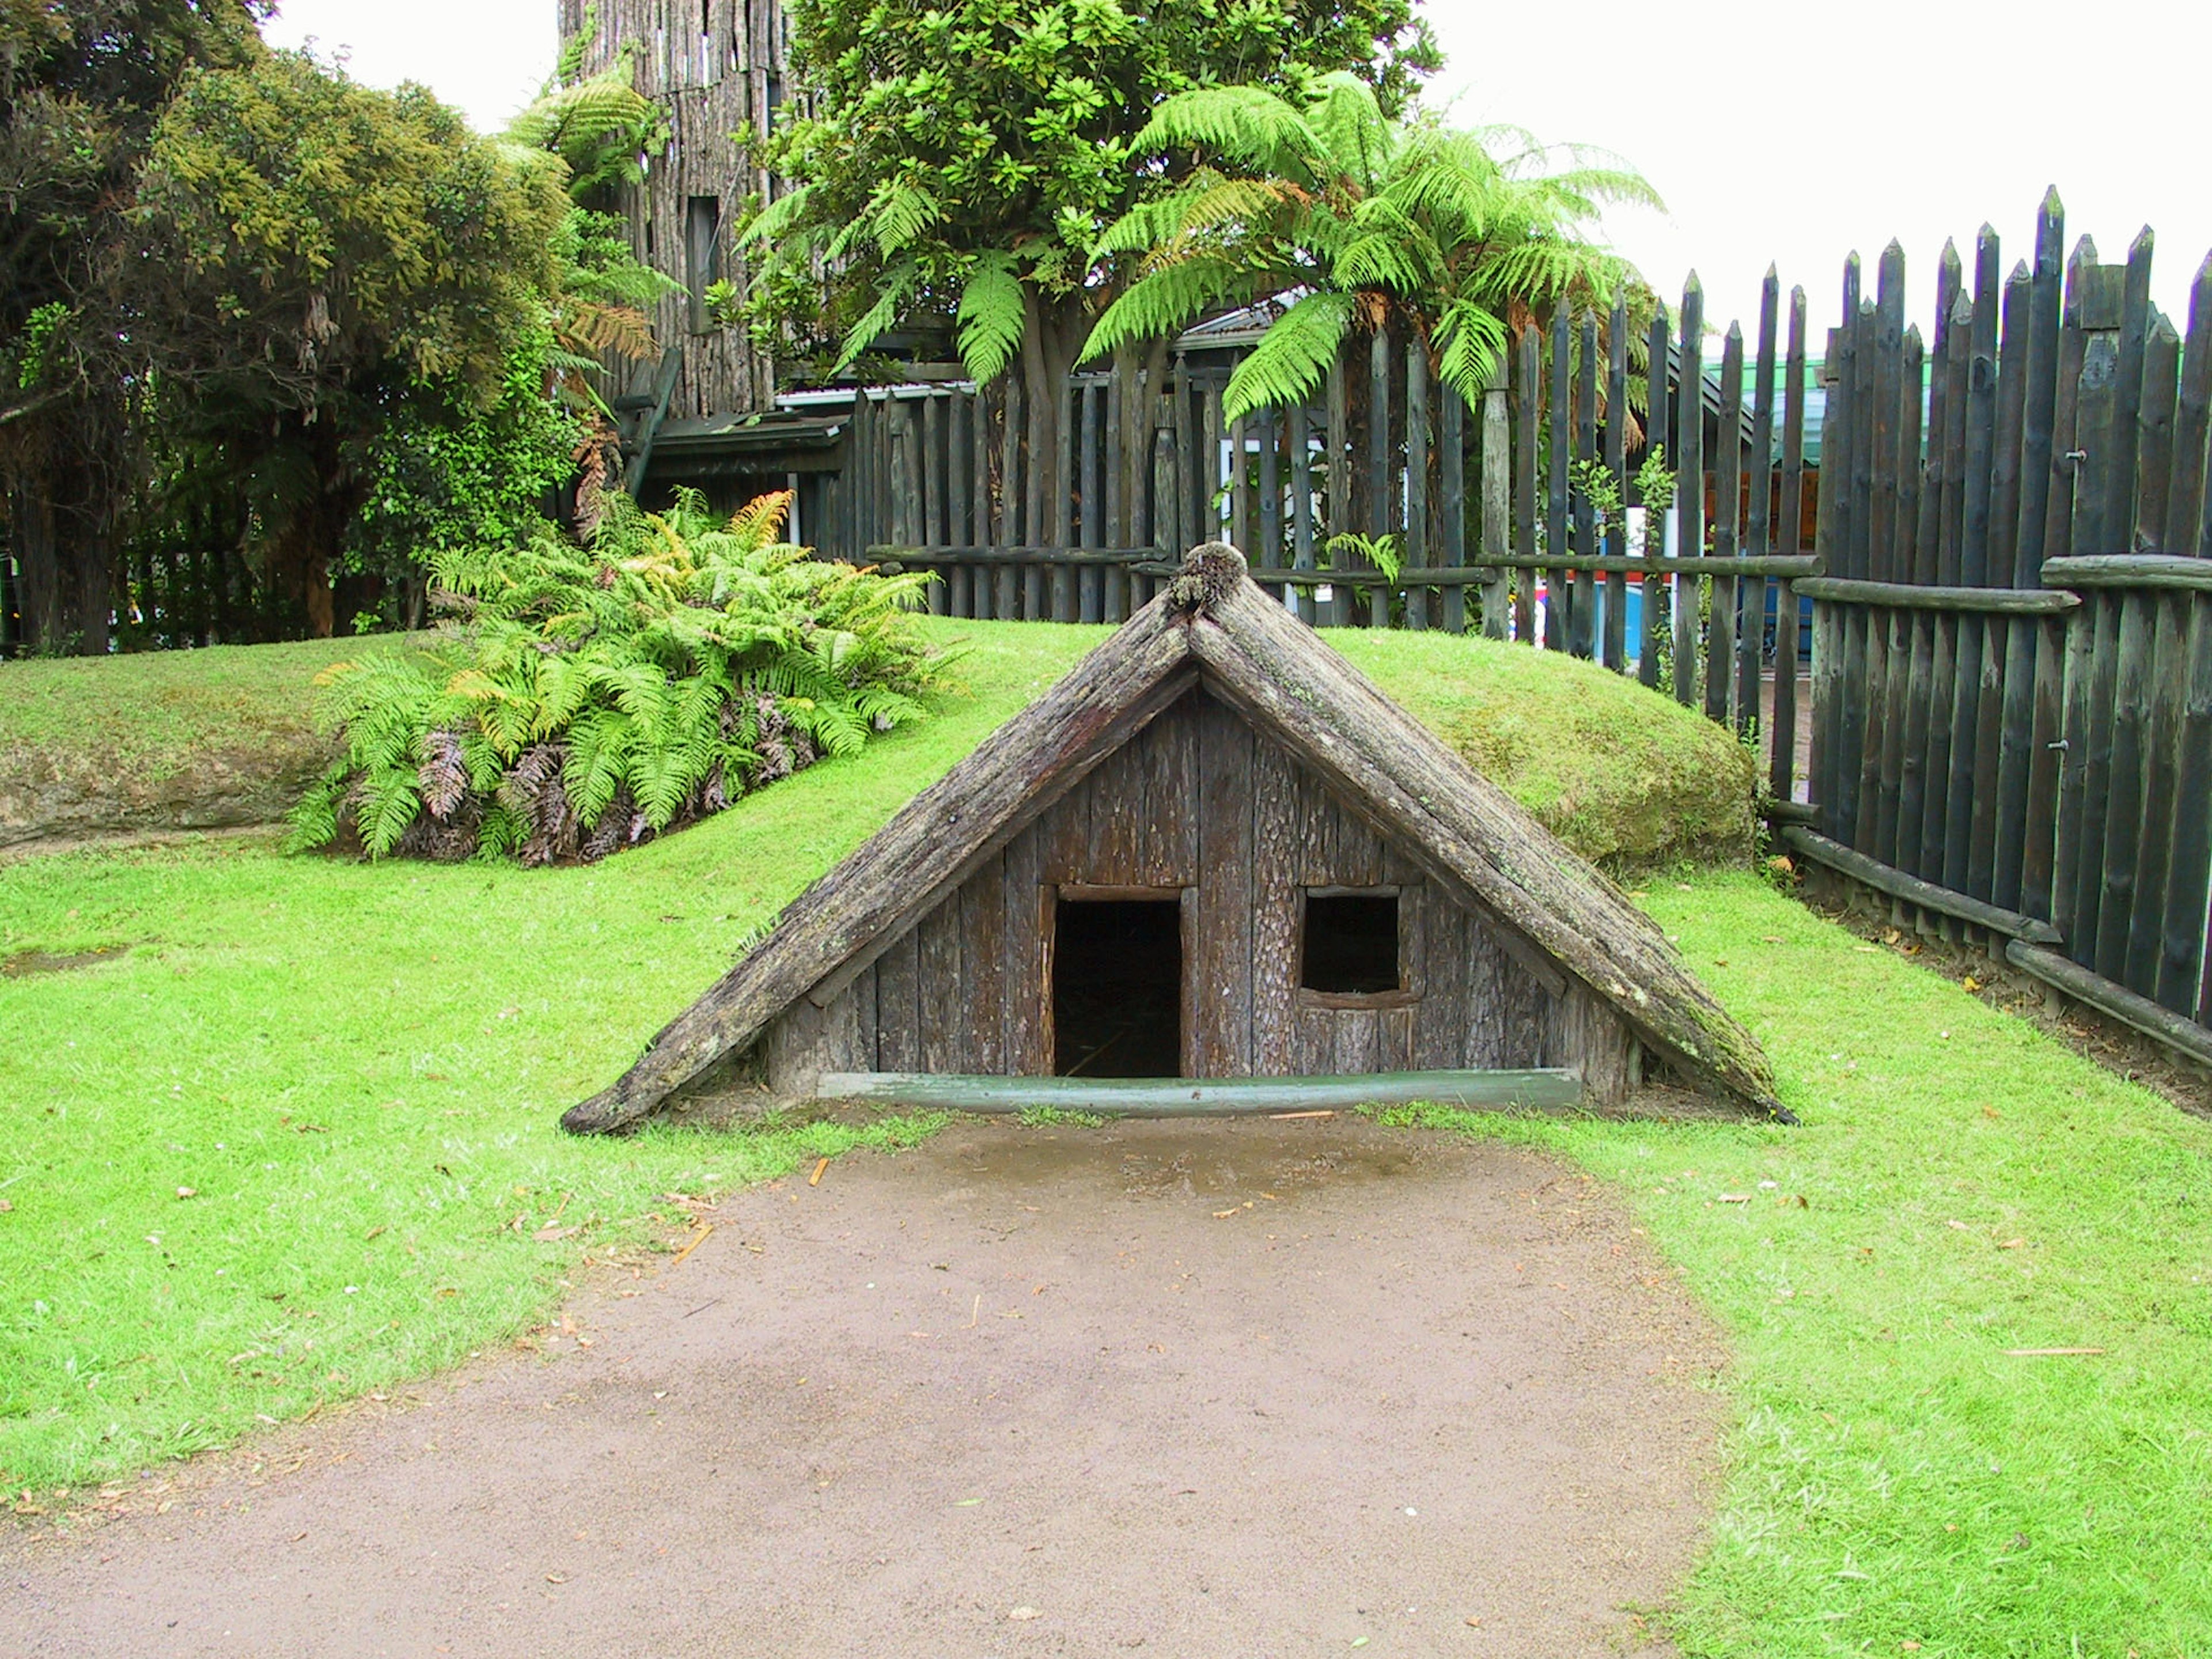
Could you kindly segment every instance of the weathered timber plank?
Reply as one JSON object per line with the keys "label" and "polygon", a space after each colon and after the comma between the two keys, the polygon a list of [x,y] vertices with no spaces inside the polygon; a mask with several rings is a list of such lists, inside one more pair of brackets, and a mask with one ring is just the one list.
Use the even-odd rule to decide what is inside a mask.
{"label": "weathered timber plank", "polygon": [[1380,1012],[1374,1009],[1334,1009],[1335,1067],[1343,1075],[1374,1073],[1380,1070]]}
{"label": "weathered timber plank", "polygon": [[958,1004],[945,1013],[959,1031],[957,1048],[960,1057],[947,1069],[993,1073],[1005,1070],[1006,971],[1005,948],[1006,865],[1003,853],[988,860],[959,890],[960,963]]}
{"label": "weathered timber plank", "polygon": [[[1198,958],[1187,965],[1186,976],[1197,986],[1196,1025],[1189,1031],[1197,1077],[1249,1076],[1252,1063],[1252,957],[1254,730],[1228,708],[1204,696],[1199,710],[1200,838]],[[1255,605],[1270,605],[1255,587],[1243,589]],[[1288,628],[1298,626],[1276,606],[1271,607]]]}
{"label": "weathered timber plank", "polygon": [[1002,1070],[1011,1075],[1046,1075],[1051,1071],[1049,948],[1044,931],[1043,838],[1034,823],[1008,843],[1004,854],[1000,931],[1003,960]]}
{"label": "weathered timber plank", "polygon": [[1424,888],[1421,897],[1420,999],[1413,1005],[1413,1066],[1423,1069],[1454,1067],[1464,1063],[1468,1019],[1468,964],[1464,942],[1464,914],[1439,890]]}
{"label": "weathered timber plank", "polygon": [[1258,1076],[1294,1075],[1302,1066],[1297,1052],[1294,1000],[1298,948],[1298,836],[1303,826],[1297,768],[1279,744],[1262,740],[1253,744],[1251,785],[1251,1072]]}
{"label": "weathered timber plank", "polygon": [[885,1070],[913,1070],[921,1066],[918,938],[916,931],[909,928],[894,939],[878,961],[878,1030],[877,1066]]}
{"label": "weathered timber plank", "polygon": [[963,1034],[967,1018],[962,970],[962,908],[957,890],[921,919],[918,926],[917,1002],[922,1069],[936,1073],[965,1070]]}
{"label": "weathered timber plank", "polygon": [[1145,821],[1147,815],[1142,738],[1125,745],[1103,761],[1086,782],[1091,799],[1091,848],[1084,881],[1109,885],[1132,885],[1143,881],[1145,874]]}
{"label": "weathered timber plank", "polygon": [[1141,756],[1144,802],[1139,880],[1150,884],[1186,886],[1197,883],[1199,861],[1198,705],[1195,698],[1187,696],[1155,720],[1134,745]]}

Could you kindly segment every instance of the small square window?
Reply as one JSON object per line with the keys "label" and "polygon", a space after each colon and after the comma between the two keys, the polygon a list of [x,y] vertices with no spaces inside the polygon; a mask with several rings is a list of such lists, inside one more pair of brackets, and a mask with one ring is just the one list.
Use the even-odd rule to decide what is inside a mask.
{"label": "small square window", "polygon": [[1306,990],[1336,994],[1371,995],[1402,989],[1400,962],[1399,901],[1398,895],[1310,895],[1306,897],[1300,984]]}

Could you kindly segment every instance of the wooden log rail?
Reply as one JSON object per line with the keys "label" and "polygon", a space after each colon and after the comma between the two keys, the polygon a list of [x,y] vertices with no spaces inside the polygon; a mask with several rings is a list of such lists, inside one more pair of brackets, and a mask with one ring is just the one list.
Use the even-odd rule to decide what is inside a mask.
{"label": "wooden log rail", "polygon": [[1901,583],[1817,576],[1796,582],[1797,594],[1825,602],[1900,609],[2028,616],[2055,615],[2073,610],[2081,603],[2079,595],[2065,591]]}
{"label": "wooden log rail", "polygon": [[2049,587],[2131,587],[2185,592],[2212,592],[2212,558],[2198,556],[2147,553],[2143,554],[2075,556],[2049,559],[2042,566],[2042,580]]}
{"label": "wooden log rail", "polygon": [[1972,924],[1991,933],[2039,945],[2060,944],[2063,936],[2047,923],[1936,885],[1871,859],[1798,823],[1783,822],[1777,830],[1781,841],[1801,855],[1894,898]]}
{"label": "wooden log rail", "polygon": [[1583,1078],[1573,1069],[1448,1070],[1335,1076],[1218,1079],[1105,1079],[857,1072],[823,1073],[817,1088],[819,1099],[860,1102],[909,1109],[1010,1115],[1037,1108],[1116,1116],[1209,1116],[1352,1109],[1362,1107],[1424,1103],[1465,1109],[1551,1111],[1575,1110],[1585,1102]]}

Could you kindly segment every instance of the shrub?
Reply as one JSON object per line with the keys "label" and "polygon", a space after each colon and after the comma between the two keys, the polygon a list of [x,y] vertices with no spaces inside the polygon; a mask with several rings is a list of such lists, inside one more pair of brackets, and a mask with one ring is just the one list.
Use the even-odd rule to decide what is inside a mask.
{"label": "shrub", "polygon": [[343,755],[293,811],[295,848],[325,845],[350,826],[368,857],[516,857],[526,864],[590,860],[724,808],[744,793],[914,718],[940,666],[909,618],[929,578],[820,562],[778,539],[789,496],[764,495],[720,526],[690,494],[665,515],[643,513],[615,494],[588,549],[546,531],[518,550],[437,556],[434,603],[449,614],[434,647],[335,664],[318,677],[318,714],[341,734]]}

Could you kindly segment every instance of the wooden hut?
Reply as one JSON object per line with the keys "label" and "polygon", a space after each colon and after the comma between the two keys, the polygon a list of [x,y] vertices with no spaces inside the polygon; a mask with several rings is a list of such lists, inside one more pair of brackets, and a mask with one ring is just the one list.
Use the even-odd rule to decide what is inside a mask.
{"label": "wooden hut", "polygon": [[1622,1109],[1648,1080],[1666,1079],[1761,1114],[1782,1114],[1756,1042],[1692,979],[1656,927],[1618,890],[1248,579],[1241,555],[1216,543],[1194,551],[1174,582],[1056,685],[791,904],[773,932],[659,1036],[624,1077],[563,1117],[578,1133],[621,1129],[717,1065],[750,1063],[777,1097],[874,1099],[978,1108],[1035,1103],[1142,1109],[1411,1099]]}

